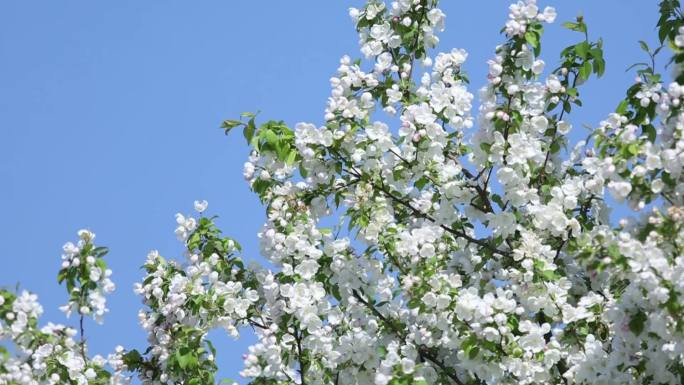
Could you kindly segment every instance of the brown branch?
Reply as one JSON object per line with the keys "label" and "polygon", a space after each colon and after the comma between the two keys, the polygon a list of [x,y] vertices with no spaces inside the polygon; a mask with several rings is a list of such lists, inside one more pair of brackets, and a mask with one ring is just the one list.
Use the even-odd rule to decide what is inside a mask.
{"label": "brown branch", "polygon": [[476,182],[474,186],[468,186],[475,188],[478,194],[483,201],[486,210],[480,210],[484,212],[494,213],[493,206],[492,208],[491,202],[488,195],[488,192],[479,185],[476,180],[475,176],[466,169],[462,168],[463,174],[468,178]]}
{"label": "brown branch", "polygon": [[[435,365],[457,385],[465,385],[458,377],[451,368],[447,367],[444,363],[424,346],[420,345],[418,347],[418,355],[425,361],[429,361]],[[355,290],[353,290],[353,296],[366,307],[379,319],[396,335],[404,341],[406,338],[406,333],[400,329],[385,316],[381,313],[371,304],[367,301]]]}
{"label": "brown branch", "polygon": [[[510,253],[498,249],[490,244],[486,241],[472,237],[462,231],[454,229],[448,226],[442,224],[438,224],[441,228],[455,236],[465,239],[470,242],[487,249],[492,252],[506,257]],[[371,181],[371,186],[381,191],[389,198],[408,209],[414,214],[419,217],[431,221],[429,222],[438,223],[435,219],[429,215],[422,212],[414,207],[409,203],[394,195],[386,187],[374,185]]]}
{"label": "brown branch", "polygon": [[84,320],[84,315],[81,313],[79,308],[80,317],[79,321],[80,333],[80,352],[83,359],[87,364],[87,360],[88,362],[85,351],[85,346],[86,342],[85,341]]}
{"label": "brown branch", "polygon": [[[383,185],[379,186],[368,179],[368,182],[373,188],[382,192],[387,197],[398,204],[405,207],[417,216],[439,225],[441,228],[455,236],[465,239],[471,243],[473,243],[487,249],[491,252],[503,256],[507,256],[511,254],[507,251],[501,250],[491,245],[487,241],[475,238],[467,234],[463,231],[457,230],[443,224],[438,224],[436,220],[431,216],[422,212],[411,205],[411,204],[396,196]],[[352,166],[347,172],[359,179],[363,181],[363,174]],[[331,153],[340,160],[348,164],[351,163],[337,152],[331,149]]]}
{"label": "brown branch", "polygon": [[301,347],[302,332],[300,331],[299,333],[295,333],[294,337],[295,337],[297,345],[298,357],[299,365],[300,381],[300,385],[306,385],[306,379],[305,381],[306,371],[306,367],[307,363],[304,361],[303,354],[302,345]]}

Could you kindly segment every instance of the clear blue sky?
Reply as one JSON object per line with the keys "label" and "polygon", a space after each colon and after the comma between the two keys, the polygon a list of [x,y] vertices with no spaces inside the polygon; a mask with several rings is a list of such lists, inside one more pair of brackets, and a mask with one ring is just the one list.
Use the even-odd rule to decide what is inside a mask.
{"label": "clear blue sky", "polygon": [[[262,118],[280,118],[291,124],[304,120],[321,124],[331,78],[343,53],[359,58],[356,35],[346,9],[360,1],[197,1],[125,0],[111,1],[75,0],[61,1],[5,0],[0,5],[0,285],[14,286],[17,282],[38,294],[45,308],[44,321],[66,322],[57,308],[67,297],[56,281],[62,243],[75,238],[77,230],[86,226],[97,233],[97,241],[111,248],[108,260],[118,287],[108,303],[111,310],[104,325],[87,324],[92,353],[109,353],[117,343],[130,348],[146,346],[144,334],[136,322],[140,302],[131,290],[149,249],[158,249],[166,257],[180,256],[182,250],[173,233],[175,212],[191,212],[193,199],[209,199],[209,213],[220,215],[222,230],[242,242],[247,258],[259,255],[256,234],[263,221],[263,210],[242,179],[241,171],[248,152],[240,133],[225,138],[218,126],[223,119],[236,117],[240,112],[262,110]],[[594,126],[616,107],[633,75],[625,73],[627,65],[644,59],[636,40],[656,41],[657,0],[558,0],[539,3],[558,7],[559,20],[546,31],[543,56],[551,68],[557,63],[559,49],[578,40],[577,34],[561,29],[560,22],[570,20],[581,11],[589,24],[591,37],[603,36],[607,62],[607,75],[583,88],[585,107],[573,116],[576,129],[584,123]],[[508,2],[497,0],[468,1],[444,0],[442,6],[448,17],[440,49],[465,48],[471,53],[465,67],[470,74],[474,93],[484,82],[487,58],[492,57],[494,46],[502,41],[499,31],[506,19]],[[252,337],[247,334],[238,343],[220,335],[215,341],[219,349],[218,362],[223,376],[235,378],[242,367],[241,357]]]}

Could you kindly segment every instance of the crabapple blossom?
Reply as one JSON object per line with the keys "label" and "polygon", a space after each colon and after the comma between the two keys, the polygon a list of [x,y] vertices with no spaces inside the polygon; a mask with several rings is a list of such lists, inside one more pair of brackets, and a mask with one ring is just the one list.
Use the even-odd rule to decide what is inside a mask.
{"label": "crabapple blossom", "polygon": [[53,385],[62,384],[86,385],[91,384],[124,385],[130,383],[131,377],[124,373],[128,370],[121,360],[122,347],[106,358],[99,355],[89,356],[87,346],[83,333],[83,318],[91,313],[98,322],[102,322],[102,317],[107,311],[104,294],[110,293],[114,288],[114,284],[108,278],[111,273],[107,268],[102,258],[107,252],[106,248],[93,246],[95,235],[87,230],[80,230],[77,244],[69,242],[64,245],[62,257],[63,261],[58,280],[66,283],[70,300],[63,308],[68,314],[75,310],[80,314],[80,342],[75,339],[78,333],[74,328],[49,322],[41,328],[38,323],[44,309],[38,302],[38,296],[23,290],[19,295],[3,289],[0,290],[0,342],[10,341],[16,354],[11,356],[5,346],[0,346],[3,356],[0,360],[0,384],[36,385],[41,384]]}
{"label": "crabapple blossom", "polygon": [[[380,385],[419,384],[681,384],[684,371],[684,136],[684,36],[682,10],[677,0],[660,0],[659,43],[672,49],[672,80],[658,73],[653,64],[637,64],[637,77],[618,106],[576,144],[569,135],[579,123],[572,115],[582,104],[583,84],[604,74],[603,40],[591,40],[583,17],[562,24],[579,37],[549,64],[541,56],[542,34],[558,18],[555,10],[531,0],[511,4],[502,39],[487,63],[486,85],[474,94],[469,87],[466,51],[460,48],[434,53],[447,18],[436,0],[368,1],[364,7],[349,9],[364,60],[343,56],[335,73],[321,123],[256,122],[257,114],[247,113],[222,123],[226,133],[240,126],[251,150],[242,176],[267,209],[257,242],[266,265],[243,262],[239,244],[219,231],[205,201],[193,202],[198,216],[176,213],[175,235],[182,244],[181,258],[166,258],[154,250],[148,253],[143,277],[134,290],[143,303],[137,317],[148,338],[145,350],[118,348],[106,358],[88,355],[81,324],[80,341],[74,328],[49,323],[39,330],[37,322],[43,310],[34,294],[0,291],[0,339],[11,341],[18,352],[0,357],[0,384],[125,384],[135,376],[145,385],[208,385],[217,383],[217,352],[208,335],[216,328],[236,338],[249,327],[257,339],[244,354],[242,375],[253,384]],[[78,244],[66,243],[60,275],[71,297],[64,310],[99,319],[107,310],[104,295],[114,289],[103,259],[106,249],[94,247],[92,232],[80,231]],[[611,205],[625,205],[634,211],[631,217],[611,219]],[[651,63],[664,50],[642,43]]]}
{"label": "crabapple blossom", "polygon": [[80,240],[75,244],[69,241],[63,246],[62,267],[58,276],[58,283],[65,282],[70,298],[68,303],[60,308],[69,317],[74,311],[82,317],[86,315],[92,316],[98,323],[102,323],[104,314],[109,311],[106,305],[106,295],[114,291],[115,286],[110,278],[112,271],[108,269],[103,258],[108,252],[107,247],[96,247],[93,242],[95,238],[95,234],[88,230],[79,230],[78,235]]}

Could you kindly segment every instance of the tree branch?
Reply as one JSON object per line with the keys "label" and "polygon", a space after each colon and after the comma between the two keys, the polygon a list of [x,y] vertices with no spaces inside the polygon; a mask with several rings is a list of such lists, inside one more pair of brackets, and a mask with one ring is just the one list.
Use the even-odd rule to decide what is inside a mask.
{"label": "tree branch", "polygon": [[[418,347],[418,353],[421,358],[426,361],[429,361],[435,365],[457,385],[465,385],[458,377],[451,368],[447,367],[444,363],[424,346],[420,345]],[[400,329],[381,313],[371,304],[367,301],[355,290],[353,290],[353,296],[366,307],[392,331],[392,332],[403,340],[407,339],[404,330]]]}

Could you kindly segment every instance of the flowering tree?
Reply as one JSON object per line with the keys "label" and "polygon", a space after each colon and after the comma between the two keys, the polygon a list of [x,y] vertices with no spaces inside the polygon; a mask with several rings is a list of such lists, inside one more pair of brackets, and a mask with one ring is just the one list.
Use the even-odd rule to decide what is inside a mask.
{"label": "flowering tree", "polygon": [[[195,202],[198,218],[177,214],[177,236],[184,246],[185,262],[165,259],[155,251],[148,254],[143,281],[134,288],[146,307],[138,313],[150,346],[142,351],[119,348],[107,357],[89,357],[83,330],[84,316],[100,320],[107,311],[104,295],[114,289],[103,257],[108,249],[94,246],[95,234],[82,230],[77,244],[66,243],[59,278],[70,295],[63,311],[79,315],[80,331],[52,323],[39,327],[40,306],[32,293],[0,291],[0,338],[13,342],[14,348],[0,350],[0,384],[125,384],[135,376],[145,384],[216,384],[215,350],[206,333],[218,327],[237,337],[241,328],[252,327],[259,339],[245,356],[243,375],[256,385],[279,384],[679,384],[684,383],[684,112],[680,105],[684,96],[684,13],[677,0],[660,1],[659,40],[672,49],[673,82],[666,84],[653,63],[663,47],[653,50],[642,43],[650,62],[637,65],[637,77],[616,109],[585,140],[568,147],[572,111],[581,104],[581,85],[605,71],[601,40],[592,41],[582,18],[562,25],[577,33],[577,42],[562,51],[558,68],[548,72],[539,56],[544,28],[557,17],[553,8],[539,8],[534,0],[512,4],[500,44],[489,62],[488,84],[481,90],[477,119],[471,113],[473,98],[462,66],[468,54],[460,48],[431,56],[446,18],[434,0],[399,0],[389,4],[372,0],[363,8],[349,11],[360,35],[361,53],[372,63],[363,71],[361,61],[342,57],[322,126],[299,122],[292,131],[282,120],[257,125],[254,113],[222,123],[226,132],[240,126],[252,150],[243,174],[266,208],[267,221],[259,235],[261,253],[271,266],[244,266],[237,241],[224,237],[205,213],[207,202]],[[610,223],[608,197],[628,204],[639,218]],[[332,216],[333,227],[323,227],[321,221]],[[391,117],[383,124],[380,110]]]}

